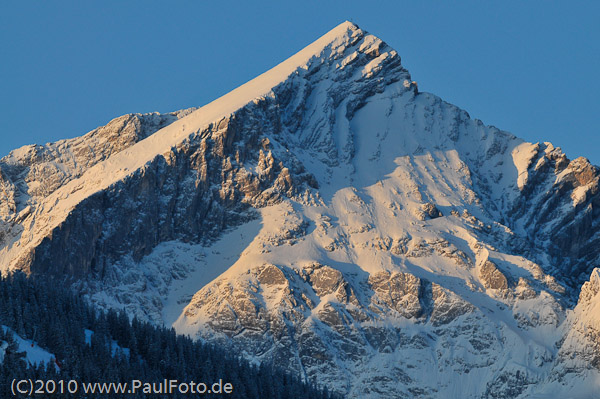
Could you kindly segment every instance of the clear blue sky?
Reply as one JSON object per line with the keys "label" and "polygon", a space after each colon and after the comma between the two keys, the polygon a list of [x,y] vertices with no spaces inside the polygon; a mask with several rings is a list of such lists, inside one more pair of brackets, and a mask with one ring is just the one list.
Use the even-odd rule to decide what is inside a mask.
{"label": "clear blue sky", "polygon": [[531,141],[550,141],[564,149],[569,157],[585,156],[600,165],[600,6],[597,1],[368,1],[149,1],[13,1],[0,4],[0,157],[19,146],[78,136],[120,115],[133,112],[169,111],[203,105],[272,67],[345,20],[350,20],[394,46],[422,91],[429,91],[467,110],[472,116]]}

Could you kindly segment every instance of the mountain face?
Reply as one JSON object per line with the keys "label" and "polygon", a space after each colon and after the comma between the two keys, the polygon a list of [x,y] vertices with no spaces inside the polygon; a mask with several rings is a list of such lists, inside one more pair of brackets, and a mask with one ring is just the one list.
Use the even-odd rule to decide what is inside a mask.
{"label": "mountain face", "polygon": [[4,271],[20,269],[29,273],[62,277],[99,306],[122,308],[143,319],[174,326],[177,331],[204,340],[215,340],[253,360],[271,362],[353,398],[475,398],[588,397],[600,388],[600,257],[600,217],[599,170],[582,157],[571,161],[552,143],[529,143],[480,121],[431,94],[420,92],[394,49],[347,21],[275,68],[204,107],[167,114],[126,115],[79,138],[18,149],[0,161],[0,262]]}

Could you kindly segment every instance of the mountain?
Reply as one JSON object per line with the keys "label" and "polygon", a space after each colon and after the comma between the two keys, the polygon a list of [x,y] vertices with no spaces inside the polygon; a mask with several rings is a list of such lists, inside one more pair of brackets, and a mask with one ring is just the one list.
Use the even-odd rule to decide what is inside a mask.
{"label": "mountain", "polygon": [[179,333],[224,345],[252,360],[271,362],[353,398],[475,398],[588,397],[600,388],[600,325],[599,302],[600,219],[599,170],[584,158],[570,159],[550,143],[530,143],[471,117],[468,113],[418,88],[393,48],[347,21],[278,66],[204,107],[168,114],[126,115],[80,138],[15,150],[0,161],[0,258],[3,269],[62,278],[100,307],[125,309],[129,314],[160,324],[173,325]]}
{"label": "mountain", "polygon": [[[14,385],[14,380],[55,381],[59,387],[48,384],[35,386],[39,394],[50,393],[77,398],[121,398],[126,391],[131,398],[148,398],[149,394],[168,393],[168,398],[186,398],[191,393],[201,393],[208,390],[226,392],[231,399],[289,399],[295,397],[322,399],[338,399],[339,397],[301,381],[299,376],[293,376],[264,364],[251,364],[223,348],[193,340],[176,334],[175,330],[128,318],[125,313],[112,310],[100,312],[67,287],[46,276],[37,277],[14,273],[9,277],[0,279],[0,296],[3,301],[0,310],[0,384],[3,396],[8,397],[11,390],[27,390],[22,382],[20,389]],[[177,380],[188,388],[169,387],[164,380]]]}

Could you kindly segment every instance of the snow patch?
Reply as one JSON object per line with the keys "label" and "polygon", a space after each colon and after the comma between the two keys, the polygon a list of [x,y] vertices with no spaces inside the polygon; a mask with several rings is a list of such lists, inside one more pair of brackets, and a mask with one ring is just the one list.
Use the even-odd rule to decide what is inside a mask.
{"label": "snow patch", "polygon": [[[46,350],[38,346],[34,341],[23,338],[16,334],[13,330],[6,326],[2,325],[1,327],[4,331],[4,333],[12,333],[14,339],[18,346],[18,352],[26,352],[25,360],[31,365],[39,365],[43,364],[54,363],[55,359],[54,355]],[[4,354],[5,353],[0,351],[3,360]],[[55,365],[58,372],[60,369]]]}
{"label": "snow patch", "polygon": [[537,155],[539,148],[539,143],[530,143],[524,142],[514,148],[512,152],[513,162],[517,169],[518,174],[517,185],[521,191],[527,183],[528,179],[528,169],[531,164],[533,157]]}

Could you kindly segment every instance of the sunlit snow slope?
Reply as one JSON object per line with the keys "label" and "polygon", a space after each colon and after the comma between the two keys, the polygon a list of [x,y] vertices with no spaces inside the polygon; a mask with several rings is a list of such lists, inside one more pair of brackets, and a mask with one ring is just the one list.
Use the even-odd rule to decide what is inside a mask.
{"label": "sunlit snow slope", "polygon": [[170,114],[128,115],[75,140],[18,149],[0,161],[0,258],[4,270],[21,269],[33,273],[63,276],[98,305],[119,308],[201,339],[216,340],[257,361],[270,361],[355,398],[478,398],[587,397],[600,388],[600,315],[598,311],[598,270],[600,247],[598,169],[581,157],[572,161],[550,143],[529,143],[479,121],[433,95],[419,92],[396,52],[379,39],[346,21],[280,65],[202,108]]}

